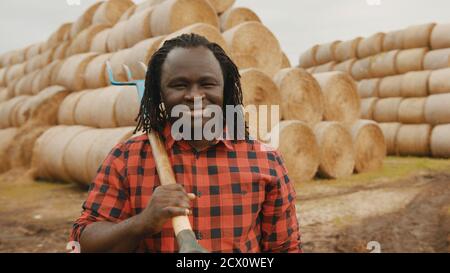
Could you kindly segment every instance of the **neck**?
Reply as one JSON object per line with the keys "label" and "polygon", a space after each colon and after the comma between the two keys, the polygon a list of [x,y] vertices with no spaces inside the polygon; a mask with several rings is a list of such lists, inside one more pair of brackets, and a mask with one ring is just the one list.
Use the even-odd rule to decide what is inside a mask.
{"label": "neck", "polygon": [[199,152],[216,143],[217,143],[217,140],[211,140],[213,141],[206,140],[202,139],[204,140],[190,140],[186,142],[191,146],[198,152]]}

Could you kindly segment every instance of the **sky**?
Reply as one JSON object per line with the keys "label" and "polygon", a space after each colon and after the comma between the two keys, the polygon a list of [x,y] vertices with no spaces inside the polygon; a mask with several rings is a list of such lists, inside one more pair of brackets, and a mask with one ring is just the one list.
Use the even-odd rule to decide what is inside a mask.
{"label": "sky", "polygon": [[[315,44],[341,40],[352,39],[359,36],[367,36],[380,31],[386,32],[392,30],[401,29],[411,25],[433,22],[440,23],[450,23],[450,0],[275,0],[236,0],[235,6],[248,7],[255,11],[263,22],[275,35],[279,40],[282,48],[287,54],[293,65],[297,65],[300,54]],[[0,0],[0,53],[15,49],[22,48],[33,43],[46,40],[51,33],[62,23],[74,21],[96,0]],[[70,5],[70,1],[75,2],[79,1],[81,5]],[[134,0],[136,4],[144,0]]]}

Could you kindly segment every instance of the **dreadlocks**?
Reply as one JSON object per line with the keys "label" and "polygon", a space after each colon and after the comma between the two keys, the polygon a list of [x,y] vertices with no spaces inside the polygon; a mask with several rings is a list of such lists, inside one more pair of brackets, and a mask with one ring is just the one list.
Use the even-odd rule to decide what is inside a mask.
{"label": "dreadlocks", "polygon": [[[170,118],[162,102],[161,95],[161,79],[162,67],[169,53],[176,48],[189,48],[204,47],[209,49],[214,55],[220,64],[222,70],[224,82],[224,104],[221,108],[225,110],[226,105],[239,106],[243,106],[243,99],[239,71],[237,67],[220,46],[215,43],[212,43],[202,36],[195,34],[184,34],[173,39],[166,41],[161,48],[154,53],[149,63],[145,81],[145,90],[143,98],[141,102],[139,114],[136,119],[138,122],[135,132],[142,130],[147,133],[153,130],[161,133],[166,123]],[[239,122],[235,122],[234,132],[237,133],[236,127]],[[248,134],[247,124],[245,126],[245,134]],[[240,114],[237,118],[243,117],[243,113]]]}

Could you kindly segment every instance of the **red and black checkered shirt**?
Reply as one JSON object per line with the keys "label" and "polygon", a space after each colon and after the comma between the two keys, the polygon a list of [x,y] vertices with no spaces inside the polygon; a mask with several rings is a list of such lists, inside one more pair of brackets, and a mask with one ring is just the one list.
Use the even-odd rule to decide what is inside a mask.
{"label": "red and black checkered shirt", "polygon": [[[268,149],[258,141],[250,140],[235,141],[223,140],[203,151],[197,152],[186,141],[175,141],[170,134],[170,126],[166,126],[163,135],[166,148],[176,176],[176,181],[184,186],[186,192],[196,193],[197,197],[192,204],[192,213],[189,217],[194,231],[200,244],[210,252],[301,252],[300,237],[295,205],[295,192],[293,183],[289,178],[281,157],[277,152]],[[147,135],[141,135],[118,145],[112,150],[103,163],[90,187],[87,199],[84,203],[82,215],[75,223],[71,235],[71,241],[79,241],[83,229],[89,224],[100,221],[120,222],[139,213],[146,207],[153,192],[160,184]],[[160,233],[144,238],[139,245],[138,252],[177,252],[178,248],[171,221],[167,221]]]}

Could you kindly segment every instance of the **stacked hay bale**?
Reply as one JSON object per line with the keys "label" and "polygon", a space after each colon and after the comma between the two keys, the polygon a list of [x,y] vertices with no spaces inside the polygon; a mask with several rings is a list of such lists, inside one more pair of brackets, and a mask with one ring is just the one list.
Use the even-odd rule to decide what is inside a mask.
{"label": "stacked hay bale", "polygon": [[358,92],[362,102],[361,118],[379,121],[387,142],[387,151],[389,155],[417,156],[450,157],[450,144],[448,132],[450,125],[450,57],[450,24],[429,24],[411,26],[405,29],[383,33],[378,33],[366,38],[359,37],[349,41],[338,41],[322,45],[316,45],[304,53],[300,59],[300,66],[311,72],[324,71],[345,71],[351,74],[354,79],[358,81]]}

